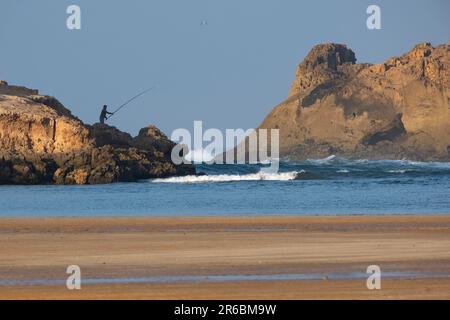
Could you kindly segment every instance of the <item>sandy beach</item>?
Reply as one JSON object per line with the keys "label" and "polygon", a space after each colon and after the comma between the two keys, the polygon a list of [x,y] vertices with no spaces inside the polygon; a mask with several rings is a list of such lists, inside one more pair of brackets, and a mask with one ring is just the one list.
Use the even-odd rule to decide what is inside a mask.
{"label": "sandy beach", "polygon": [[[430,216],[401,215],[397,216],[335,216],[203,217],[140,217],[52,218],[0,218],[0,299],[283,299],[450,299],[450,216]],[[351,276],[365,273],[368,265],[379,265],[382,271],[382,290],[367,290],[365,277]],[[69,265],[79,265],[82,273],[82,290],[68,290],[65,285],[66,269]],[[293,279],[276,278],[280,275],[294,275]],[[41,283],[30,285],[25,282],[37,280]],[[255,275],[264,277],[258,280],[250,278]],[[94,279],[106,279],[102,283]],[[110,279],[122,279],[116,283]],[[313,279],[306,278],[314,273]]]}

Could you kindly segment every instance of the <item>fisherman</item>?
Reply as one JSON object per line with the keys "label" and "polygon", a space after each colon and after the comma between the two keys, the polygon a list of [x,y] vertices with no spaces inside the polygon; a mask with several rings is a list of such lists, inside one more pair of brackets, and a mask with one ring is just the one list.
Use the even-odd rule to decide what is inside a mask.
{"label": "fisherman", "polygon": [[107,115],[110,114],[108,115],[112,115],[115,113],[108,112],[107,109],[107,105],[104,105],[100,115],[100,123],[103,124],[104,124],[106,118],[106,120],[108,119]]}
{"label": "fisherman", "polygon": [[[99,118],[101,124],[104,124],[106,120],[116,113],[131,102],[144,94],[154,89],[154,87],[150,88],[141,92],[124,103],[112,112],[108,112],[107,109],[107,105],[104,105]],[[106,116],[108,115],[112,115],[110,117]]]}

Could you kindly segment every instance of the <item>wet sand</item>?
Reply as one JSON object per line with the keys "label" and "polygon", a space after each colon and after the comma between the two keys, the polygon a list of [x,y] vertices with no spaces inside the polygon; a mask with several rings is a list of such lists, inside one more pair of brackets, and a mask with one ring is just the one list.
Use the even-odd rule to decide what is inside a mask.
{"label": "wet sand", "polygon": [[[0,218],[0,299],[214,299],[378,299],[382,298],[429,299],[450,299],[450,216],[405,216],[288,217],[284,216],[262,217],[161,217],[61,218]],[[333,274],[365,273],[367,265],[380,265],[383,275],[390,272],[405,273],[405,277],[382,277],[382,290],[367,290],[365,278],[340,279]],[[225,275],[277,275],[282,274],[324,274],[321,280],[253,280],[212,281],[208,276]],[[83,279],[153,278],[170,276],[200,276],[205,278],[200,281],[176,281],[160,283],[83,283]],[[68,265],[79,265],[82,273],[82,290],[67,290],[64,283],[67,276],[65,272]],[[42,285],[7,284],[12,280],[44,280]],[[44,283],[56,279],[62,280],[61,284]],[[421,276],[407,276],[413,272]]]}

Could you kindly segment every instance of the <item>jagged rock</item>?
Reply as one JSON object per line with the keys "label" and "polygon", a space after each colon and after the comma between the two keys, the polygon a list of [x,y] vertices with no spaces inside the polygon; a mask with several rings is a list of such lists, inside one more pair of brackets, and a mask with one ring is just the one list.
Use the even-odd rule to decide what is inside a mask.
{"label": "jagged rock", "polygon": [[165,154],[169,153],[175,145],[173,142],[168,139],[166,135],[162,133],[159,129],[152,125],[147,127],[140,130],[138,136],[133,139],[132,144],[134,147],[147,150],[156,150],[161,152]]}
{"label": "jagged rock", "polygon": [[131,146],[132,138],[130,134],[123,132],[112,126],[105,124],[97,123],[91,126],[88,126],[91,136],[95,138],[95,144],[98,148],[106,145],[110,145],[117,148],[127,148]]}
{"label": "jagged rock", "polygon": [[450,154],[450,46],[446,44],[435,47],[428,43],[416,45],[410,52],[400,57],[395,57],[379,64],[357,64],[353,51],[344,45],[334,44],[323,44],[315,46],[299,66],[287,99],[272,110],[259,127],[268,129],[275,128],[280,130],[280,155],[295,159],[326,157],[331,154],[352,158],[383,158],[449,161]]}
{"label": "jagged rock", "polygon": [[0,184],[93,184],[135,180],[175,175],[195,174],[195,168],[190,165],[175,166],[170,159],[170,153],[175,144],[171,141],[154,126],[141,129],[139,136],[134,138],[114,127],[103,124],[85,125],[56,99],[52,97],[38,95],[39,91],[16,86],[9,86],[4,80],[0,85]]}
{"label": "jagged rock", "polygon": [[323,44],[314,46],[302,63],[297,67],[296,74],[296,79],[293,81],[289,95],[291,96],[314,86],[314,87],[334,79],[344,77],[350,69],[345,67],[356,63],[355,53],[352,50],[341,44]]}

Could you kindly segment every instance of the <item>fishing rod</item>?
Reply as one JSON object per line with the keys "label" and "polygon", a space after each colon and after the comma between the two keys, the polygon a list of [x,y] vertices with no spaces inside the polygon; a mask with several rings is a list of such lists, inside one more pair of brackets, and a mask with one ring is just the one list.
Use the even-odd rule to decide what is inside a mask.
{"label": "fishing rod", "polygon": [[131,98],[121,105],[114,111],[112,113],[107,119],[111,118],[112,116],[124,107],[134,100],[148,92],[154,89],[157,86],[154,86],[141,92]]}

